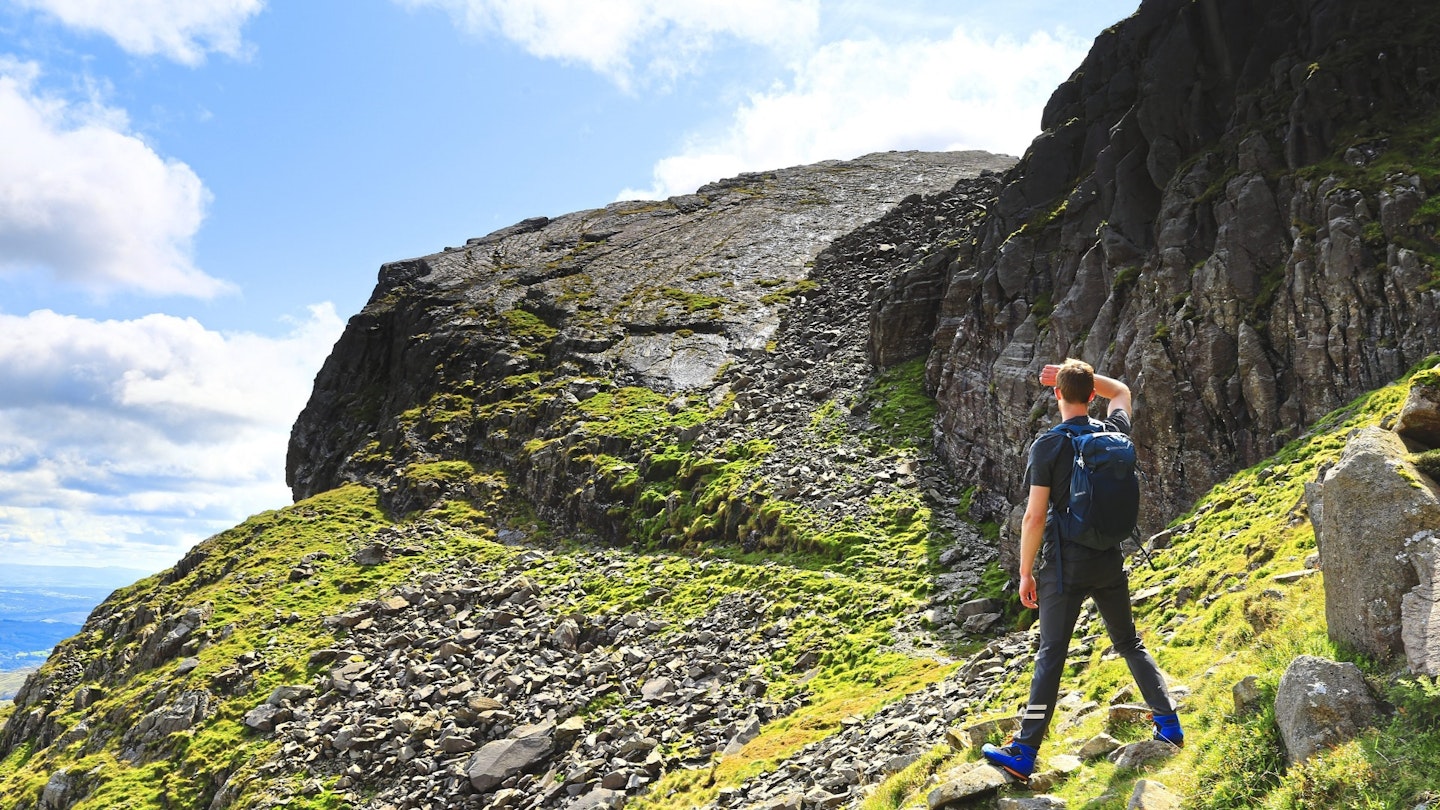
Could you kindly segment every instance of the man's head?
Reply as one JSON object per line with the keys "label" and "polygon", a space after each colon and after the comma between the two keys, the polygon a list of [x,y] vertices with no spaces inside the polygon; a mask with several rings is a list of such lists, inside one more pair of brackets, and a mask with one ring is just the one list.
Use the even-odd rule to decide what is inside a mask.
{"label": "man's head", "polygon": [[1056,387],[1064,401],[1076,404],[1088,404],[1094,396],[1094,369],[1088,363],[1068,357],[1060,366],[1056,375]]}

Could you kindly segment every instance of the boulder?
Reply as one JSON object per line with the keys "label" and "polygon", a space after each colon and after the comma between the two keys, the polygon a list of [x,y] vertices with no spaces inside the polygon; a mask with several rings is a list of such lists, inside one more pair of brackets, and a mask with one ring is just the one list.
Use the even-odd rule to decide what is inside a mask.
{"label": "boulder", "polygon": [[1440,447],[1440,374],[1436,373],[1439,368],[1416,374],[1412,379],[1410,389],[1394,428],[1395,432],[1407,439],[1432,448]]}
{"label": "boulder", "polygon": [[553,742],[547,735],[534,736],[493,741],[480,748],[470,759],[466,767],[466,773],[473,787],[482,794],[498,786],[506,779],[517,774],[535,769],[552,750]]}
{"label": "boulder", "polygon": [[1297,764],[1324,749],[1353,738],[1370,725],[1380,709],[1361,672],[1354,664],[1336,662],[1311,656],[1299,656],[1290,664],[1280,681],[1275,702],[1276,719],[1289,763]]}
{"label": "boulder", "polygon": [[1440,492],[1406,460],[1407,449],[1398,435],[1375,427],[1359,430],[1347,444],[1339,462],[1325,474],[1321,491],[1321,517],[1315,528],[1325,583],[1327,625],[1331,640],[1383,661],[1402,652],[1402,599],[1419,581],[1414,568],[1403,555],[1405,540],[1426,529],[1440,526]]}
{"label": "boulder", "polygon": [[1440,539],[1435,532],[1426,530],[1407,540],[1408,556],[1420,583],[1402,598],[1402,641],[1409,668],[1415,674],[1440,677],[1440,592],[1437,588],[1437,566],[1440,562]]}

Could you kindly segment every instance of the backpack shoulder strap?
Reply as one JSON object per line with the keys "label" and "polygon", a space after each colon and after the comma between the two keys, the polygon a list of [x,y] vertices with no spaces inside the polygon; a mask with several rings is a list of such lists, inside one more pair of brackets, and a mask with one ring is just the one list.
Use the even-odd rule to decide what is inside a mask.
{"label": "backpack shoulder strap", "polygon": [[1084,426],[1077,425],[1066,422],[1062,422],[1053,427],[1047,432],[1066,436],[1072,439],[1092,433],[1104,431],[1105,429],[1104,425],[1090,418],[1088,425]]}

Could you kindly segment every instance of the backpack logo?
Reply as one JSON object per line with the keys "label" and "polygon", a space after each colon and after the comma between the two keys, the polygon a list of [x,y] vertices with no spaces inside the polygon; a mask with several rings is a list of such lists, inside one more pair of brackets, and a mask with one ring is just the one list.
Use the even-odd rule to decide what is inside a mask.
{"label": "backpack logo", "polygon": [[1135,446],[1129,436],[1121,432],[1103,430],[1101,425],[1092,421],[1088,428],[1061,425],[1051,430],[1070,437],[1074,453],[1069,495],[1064,514],[1056,515],[1061,539],[1102,550],[1117,547],[1134,532],[1138,521],[1139,495]]}

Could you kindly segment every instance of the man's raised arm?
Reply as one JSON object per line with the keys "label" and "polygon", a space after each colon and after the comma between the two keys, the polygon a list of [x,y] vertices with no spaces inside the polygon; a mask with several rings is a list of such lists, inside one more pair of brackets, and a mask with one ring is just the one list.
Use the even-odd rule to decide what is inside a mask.
{"label": "man's raised arm", "polygon": [[1132,399],[1130,390],[1126,384],[1118,380],[1096,373],[1094,377],[1095,387],[1095,393],[1109,401],[1107,415],[1123,409],[1133,417]]}

